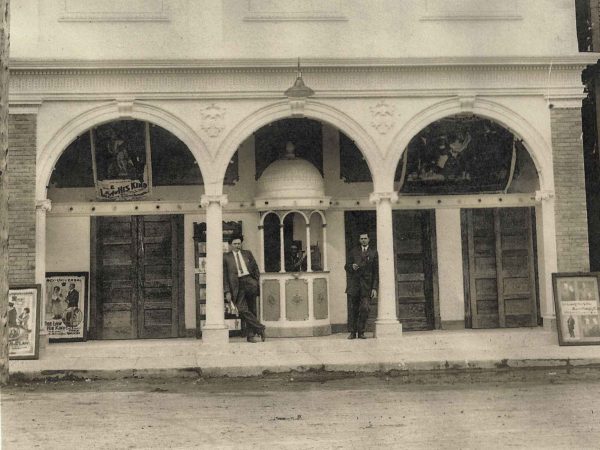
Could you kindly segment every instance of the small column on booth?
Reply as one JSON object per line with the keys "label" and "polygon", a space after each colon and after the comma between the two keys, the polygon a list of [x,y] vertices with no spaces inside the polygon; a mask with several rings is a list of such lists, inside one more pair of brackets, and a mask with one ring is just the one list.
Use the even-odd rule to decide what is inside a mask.
{"label": "small column on booth", "polygon": [[51,201],[47,199],[36,201],[36,237],[35,244],[36,248],[35,267],[35,283],[41,285],[40,312],[40,321],[39,325],[40,333],[40,348],[45,348],[48,341],[48,333],[45,324],[46,290],[45,288],[46,270],[46,222],[47,212],[51,210]]}
{"label": "small column on booth", "polygon": [[311,244],[310,225],[310,219],[306,225],[306,252],[307,272],[312,272]]}
{"label": "small column on booth", "polygon": [[284,238],[284,227],[283,220],[280,224],[280,273],[285,273],[285,257]]}
{"label": "small column on booth", "polygon": [[206,248],[207,257],[206,274],[207,283],[206,290],[206,320],[202,332],[202,339],[205,344],[227,344],[229,335],[228,328],[225,323],[224,314],[223,269],[223,257],[222,242],[223,238],[222,215],[222,208],[227,202],[227,195],[203,195],[201,201],[202,206],[206,208],[207,237]]}
{"label": "small column on booth", "polygon": [[402,327],[397,317],[396,307],[394,261],[393,241],[392,202],[397,200],[397,192],[386,192],[380,193],[376,192],[371,194],[370,201],[376,205],[376,212],[377,248],[379,260],[378,314],[375,324],[375,338],[400,337],[402,333]]}

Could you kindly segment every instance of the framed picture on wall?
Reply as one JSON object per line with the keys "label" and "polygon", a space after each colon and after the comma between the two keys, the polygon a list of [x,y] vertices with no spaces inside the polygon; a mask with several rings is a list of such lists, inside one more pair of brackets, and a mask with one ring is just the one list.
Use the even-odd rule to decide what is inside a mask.
{"label": "framed picture on wall", "polygon": [[41,287],[38,283],[30,285],[15,286],[9,288],[7,319],[9,352],[9,359],[37,359],[39,355],[39,330],[40,318],[39,311],[40,307]]}
{"label": "framed picture on wall", "polygon": [[558,336],[560,345],[587,345],[600,344],[600,298],[599,283],[600,273],[552,273]]}
{"label": "framed picture on wall", "polygon": [[85,272],[51,272],[46,274],[46,303],[44,311],[44,319],[50,342],[83,341],[87,339],[88,307],[88,284],[89,274]]}

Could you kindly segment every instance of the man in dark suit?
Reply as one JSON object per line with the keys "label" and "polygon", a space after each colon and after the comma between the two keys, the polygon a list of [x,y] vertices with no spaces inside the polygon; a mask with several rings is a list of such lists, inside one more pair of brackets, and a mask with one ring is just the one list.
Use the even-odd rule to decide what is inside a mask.
{"label": "man in dark suit", "polygon": [[254,336],[259,335],[264,342],[265,340],[265,326],[261,324],[255,315],[249,309],[248,305],[254,302],[259,292],[259,280],[260,274],[258,266],[251,252],[246,250],[242,250],[243,236],[232,236],[230,243],[232,251],[224,254],[223,261],[223,269],[224,291],[226,300],[235,304],[241,318],[245,323],[248,333],[247,340],[252,343],[256,342]]}
{"label": "man in dark suit", "polygon": [[79,299],[79,292],[75,288],[75,283],[70,283],[68,292],[65,300],[67,304],[64,321],[67,326],[76,326],[74,318],[74,312],[78,309]]}
{"label": "man in dark suit", "polygon": [[350,334],[347,339],[366,339],[365,332],[366,324],[369,313],[369,301],[377,296],[378,282],[378,255],[376,250],[369,245],[370,240],[367,233],[361,233],[359,237],[360,245],[350,251],[345,268],[348,275],[348,283],[346,291],[349,298],[349,322],[348,326]]}

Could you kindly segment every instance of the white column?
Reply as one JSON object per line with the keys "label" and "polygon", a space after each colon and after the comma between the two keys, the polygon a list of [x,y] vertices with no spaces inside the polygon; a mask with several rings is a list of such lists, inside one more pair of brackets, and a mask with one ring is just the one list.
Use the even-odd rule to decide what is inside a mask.
{"label": "white column", "polygon": [[553,296],[552,273],[558,272],[556,237],[554,195],[554,193],[545,191],[537,191],[535,200],[539,202],[536,206],[536,227],[539,287],[540,311],[543,321],[544,328],[552,330],[555,325],[555,314]]}
{"label": "white column", "polygon": [[306,240],[307,244],[306,247],[307,268],[307,272],[312,272],[311,250],[311,245],[310,224],[310,220],[306,225]]}
{"label": "white column", "polygon": [[378,193],[376,192],[371,194],[370,201],[376,204],[377,238],[377,246],[379,263],[378,315],[375,324],[375,337],[379,338],[392,337],[400,337],[402,333],[402,327],[397,317],[396,306],[394,265],[393,236],[392,210],[391,205],[392,201],[396,201],[398,195],[394,192],[388,192]]}
{"label": "white column", "polygon": [[45,286],[46,260],[46,218],[47,212],[51,210],[51,201],[48,199],[36,201],[36,234],[35,245],[36,249],[35,264],[35,283],[41,285],[40,312],[40,347],[44,348],[48,342],[48,336],[45,324],[46,292]]}
{"label": "white column", "polygon": [[438,267],[438,276],[440,317],[443,329],[457,329],[464,328],[465,314],[465,294],[464,287],[460,209],[435,209],[437,258],[439,262]]}
{"label": "white column", "polygon": [[206,208],[207,236],[207,254],[206,277],[207,281],[206,292],[206,321],[202,331],[202,339],[205,344],[228,344],[228,328],[225,323],[224,316],[223,267],[223,257],[222,242],[223,238],[222,219],[222,206],[227,203],[227,195],[203,195],[201,201],[202,206]]}

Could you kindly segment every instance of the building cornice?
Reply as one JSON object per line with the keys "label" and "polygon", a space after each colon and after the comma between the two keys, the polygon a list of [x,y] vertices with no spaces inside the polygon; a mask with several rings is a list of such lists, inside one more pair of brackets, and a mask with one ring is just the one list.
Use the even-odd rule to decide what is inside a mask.
{"label": "building cornice", "polygon": [[[562,67],[573,68],[596,64],[600,58],[600,53],[579,53],[571,55],[545,56],[508,56],[486,57],[435,57],[413,58],[308,58],[302,59],[302,65],[305,71],[340,70],[368,70],[424,68],[472,67],[478,70],[492,69],[497,70],[503,67],[508,69],[541,67]],[[137,71],[154,73],[166,70],[172,72],[225,70],[230,71],[242,70],[247,71],[295,71],[297,59],[217,59],[187,60],[175,59],[113,60],[67,59],[62,60],[42,59],[12,58],[10,62],[10,71],[15,72],[35,72],[56,71],[69,73],[87,71],[111,72],[116,71]]]}
{"label": "building cornice", "polygon": [[[10,105],[49,101],[116,101],[122,106],[138,101],[153,100],[281,99],[294,80],[297,60],[258,60],[183,61],[177,60],[117,61],[58,61],[12,60],[10,87]],[[577,55],[557,57],[439,58],[376,59],[316,59],[303,61],[304,79],[316,93],[314,98],[395,98],[417,96],[451,97],[468,95],[519,96],[541,96],[564,99],[580,99],[582,93],[581,72],[587,65],[597,63],[599,53],[582,53]]]}

